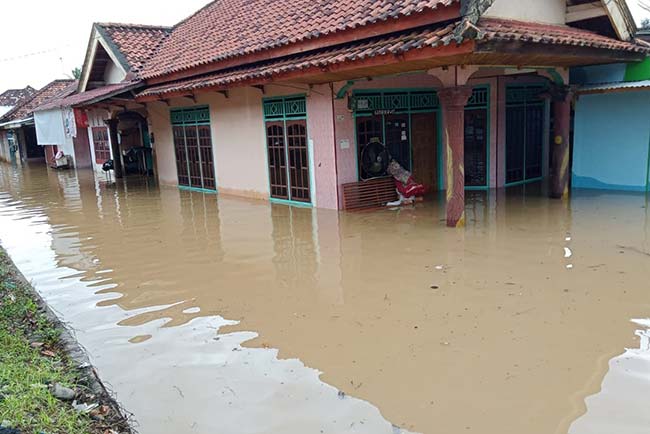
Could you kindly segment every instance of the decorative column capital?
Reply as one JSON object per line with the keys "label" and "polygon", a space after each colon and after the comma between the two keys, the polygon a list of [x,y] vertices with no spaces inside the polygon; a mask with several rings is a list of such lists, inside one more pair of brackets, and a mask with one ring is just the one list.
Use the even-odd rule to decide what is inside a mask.
{"label": "decorative column capital", "polygon": [[564,85],[551,85],[548,90],[541,94],[541,97],[545,99],[549,99],[554,102],[566,102],[571,101],[574,95],[574,89],[572,86]]}
{"label": "decorative column capital", "polygon": [[460,108],[464,109],[472,94],[473,88],[470,86],[459,86],[455,87],[449,87],[438,90],[437,93],[439,100],[443,109],[456,109]]}

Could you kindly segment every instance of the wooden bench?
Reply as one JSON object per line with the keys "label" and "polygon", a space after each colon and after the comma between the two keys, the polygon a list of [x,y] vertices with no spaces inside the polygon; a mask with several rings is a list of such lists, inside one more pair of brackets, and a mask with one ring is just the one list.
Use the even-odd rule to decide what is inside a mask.
{"label": "wooden bench", "polygon": [[389,202],[397,200],[397,195],[393,178],[389,176],[369,180],[343,184],[343,209],[348,210],[360,210],[384,207]]}

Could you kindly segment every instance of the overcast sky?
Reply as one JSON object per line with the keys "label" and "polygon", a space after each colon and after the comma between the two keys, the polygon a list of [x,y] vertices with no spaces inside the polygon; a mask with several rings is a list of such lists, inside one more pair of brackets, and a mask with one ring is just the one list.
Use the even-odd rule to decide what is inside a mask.
{"label": "overcast sky", "polygon": [[[208,0],[182,0],[178,1],[156,0],[113,0],[107,1],[91,0],[3,0],[0,9],[0,91],[9,88],[21,88],[27,85],[39,88],[56,78],[69,77],[73,68],[82,66],[93,21],[147,24],[172,25],[191,14],[208,2]],[[638,22],[649,15],[637,6],[637,0],[627,0]]]}

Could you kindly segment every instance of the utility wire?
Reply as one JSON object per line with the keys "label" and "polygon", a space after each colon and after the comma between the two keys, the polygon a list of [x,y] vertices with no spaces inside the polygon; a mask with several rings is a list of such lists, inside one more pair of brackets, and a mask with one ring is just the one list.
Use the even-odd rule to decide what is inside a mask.
{"label": "utility wire", "polygon": [[21,55],[10,57],[0,59],[0,63],[13,61],[47,54],[58,51],[62,48],[66,48],[71,46],[71,44],[67,44],[59,47],[38,51]]}

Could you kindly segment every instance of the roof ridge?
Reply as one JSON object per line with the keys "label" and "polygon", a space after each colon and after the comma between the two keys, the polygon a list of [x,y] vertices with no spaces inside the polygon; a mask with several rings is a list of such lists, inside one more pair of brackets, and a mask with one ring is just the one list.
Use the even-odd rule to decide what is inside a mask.
{"label": "roof ridge", "polygon": [[122,27],[144,29],[169,30],[173,28],[173,26],[155,25],[146,24],[128,23],[106,22],[95,22],[96,25],[103,27]]}
{"label": "roof ridge", "polygon": [[202,7],[178,22],[171,27],[172,30],[176,29],[179,26],[187,21],[200,13],[209,7],[213,4],[218,2],[222,0],[211,0]]}
{"label": "roof ridge", "polygon": [[[143,76],[148,79],[161,77],[173,73],[187,71],[203,65],[216,64],[227,60],[244,57],[283,47],[298,46],[306,41],[336,34],[341,34],[378,23],[413,15],[422,14],[451,7],[462,0],[364,0],[349,1],[341,0],[310,0],[312,10],[321,3],[328,6],[317,9],[318,20],[325,22],[328,27],[324,30],[320,30],[312,25],[307,24],[310,20],[303,17],[292,23],[299,14],[291,8],[292,0],[256,0],[252,1],[238,0],[212,0],[191,15],[175,24],[170,32],[164,36],[145,66]],[[262,3],[270,8],[276,8],[276,1],[288,8],[280,27],[269,36],[260,25],[264,25],[263,19],[255,21],[255,16],[246,13],[245,9]],[[210,43],[213,47],[205,50],[200,43],[191,58],[171,66],[169,56],[164,53],[178,51],[179,41],[188,39],[192,42],[206,37],[196,33],[197,22],[200,28],[217,34]],[[224,24],[214,20],[225,12],[233,16],[241,27],[246,20],[245,16],[250,16],[244,34],[237,35],[227,29],[235,27],[230,23]],[[363,5],[374,9],[372,14],[367,10],[358,10]],[[291,34],[289,27],[298,29]],[[250,38],[249,33],[261,36]],[[220,28],[226,32],[219,33]]]}

